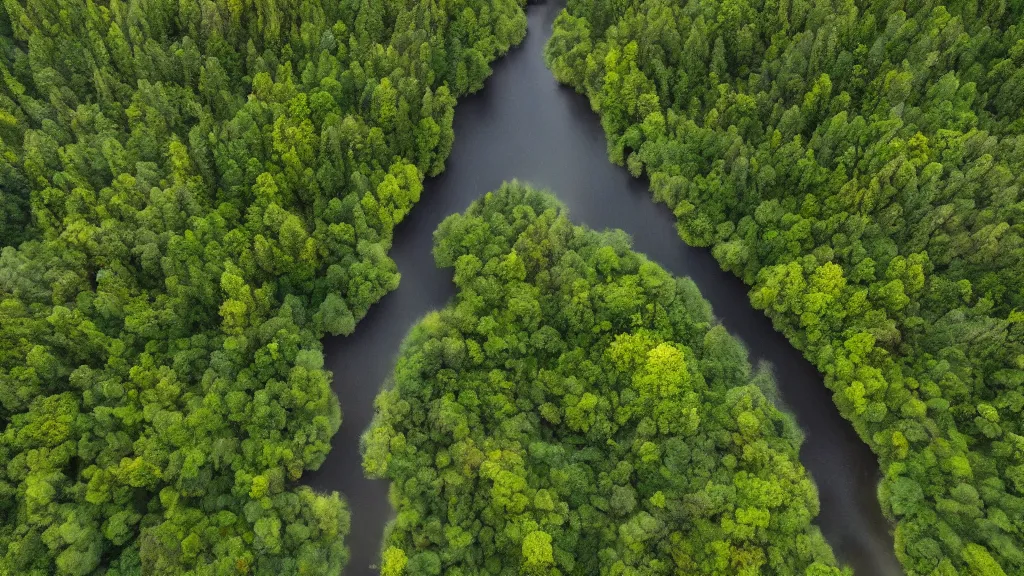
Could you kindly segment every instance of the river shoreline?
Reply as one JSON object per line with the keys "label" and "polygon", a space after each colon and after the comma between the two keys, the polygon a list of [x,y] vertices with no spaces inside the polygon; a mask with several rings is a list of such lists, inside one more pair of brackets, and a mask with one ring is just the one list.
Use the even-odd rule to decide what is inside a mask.
{"label": "river shoreline", "polygon": [[334,373],[333,387],[339,397],[344,417],[341,430],[332,440],[332,450],[321,469],[306,474],[303,482],[321,491],[340,491],[349,503],[353,526],[347,542],[351,555],[345,575],[376,574],[384,525],[394,515],[387,499],[387,483],[363,477],[358,441],[373,417],[373,400],[392,369],[400,344],[409,328],[428,311],[440,308],[455,294],[450,270],[436,269],[431,253],[433,231],[447,215],[463,211],[475,198],[515,178],[552,191],[568,208],[571,220],[597,229],[618,228],[633,237],[633,247],[675,275],[692,277],[727,330],[746,344],[752,364],[767,363],[773,371],[784,408],[792,413],[806,436],[799,457],[817,484],[822,507],[816,522],[840,559],[862,576],[887,576],[903,574],[894,555],[890,524],[881,513],[876,494],[879,472],[876,458],[839,413],[821,376],[748,300],[746,286],[736,277],[722,270],[707,249],[688,247],[676,234],[675,219],[665,206],[654,203],[645,181],[631,177],[625,169],[608,162],[603,131],[586,98],[558,84],[543,64],[543,49],[560,6],[559,1],[528,6],[529,29],[525,41],[494,64],[494,73],[479,93],[462,99],[455,109],[455,143],[443,174],[427,180],[420,201],[395,231],[391,254],[402,276],[400,287],[371,308],[352,336],[324,339],[325,366]]}

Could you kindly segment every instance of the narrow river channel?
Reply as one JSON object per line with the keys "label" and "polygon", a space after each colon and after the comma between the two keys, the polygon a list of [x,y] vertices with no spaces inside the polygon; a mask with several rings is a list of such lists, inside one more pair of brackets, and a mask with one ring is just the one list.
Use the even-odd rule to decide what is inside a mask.
{"label": "narrow river channel", "polygon": [[465,210],[475,198],[514,178],[554,192],[568,208],[571,220],[597,229],[620,228],[633,237],[634,248],[676,275],[692,277],[724,326],[747,345],[752,363],[767,362],[772,366],[782,398],[807,436],[799,456],[818,486],[822,508],[817,523],[841,560],[853,567],[857,576],[886,576],[903,574],[894,555],[890,527],[879,508],[876,493],[879,471],[876,458],[837,411],[819,373],[773,328],[769,319],[750,305],[744,283],[720,269],[708,250],[688,247],[676,234],[674,217],[665,206],[654,203],[645,183],[607,160],[605,138],[598,119],[585,98],[558,84],[543,63],[543,49],[562,3],[557,1],[528,7],[529,32],[524,42],[495,64],[494,73],[481,92],[458,102],[454,125],[455,143],[444,174],[427,181],[421,200],[397,229],[391,254],[402,276],[399,288],[372,307],[352,336],[325,339],[324,352],[344,414],[342,428],[332,441],[332,451],[320,470],[306,475],[306,482],[317,490],[342,492],[352,512],[352,529],[347,542],[352,556],[344,573],[349,576],[376,575],[383,527],[393,514],[387,498],[388,484],[363,477],[358,441],[373,417],[373,400],[391,370],[400,344],[410,327],[428,311],[442,307],[454,294],[450,270],[436,269],[431,253],[433,231],[447,215]]}

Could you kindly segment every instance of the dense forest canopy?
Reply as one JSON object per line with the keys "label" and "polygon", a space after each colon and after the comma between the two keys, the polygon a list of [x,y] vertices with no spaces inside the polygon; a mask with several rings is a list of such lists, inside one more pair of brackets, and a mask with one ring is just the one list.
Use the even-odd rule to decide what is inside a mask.
{"label": "dense forest canopy", "polygon": [[451,146],[454,99],[481,87],[492,61],[526,33],[521,0],[341,0],[261,0],[254,2],[210,0],[8,0],[0,13],[0,422],[0,574],[338,574],[346,558],[347,511],[339,497],[294,486],[304,470],[318,468],[341,421],[338,400],[330,390],[319,341],[325,333],[348,334],[368,308],[399,282],[395,265],[387,256],[394,227],[417,201],[424,176],[441,172]]}
{"label": "dense forest canopy", "polygon": [[768,371],[751,369],[743,346],[714,321],[708,305],[690,279],[677,279],[630,248],[630,239],[620,231],[600,233],[570,224],[564,209],[549,195],[512,182],[474,202],[465,214],[449,216],[435,233],[434,255],[439,266],[453,268],[458,295],[443,311],[430,313],[407,335],[390,384],[377,398],[377,414],[363,441],[365,470],[389,481],[397,517],[387,529],[382,575],[644,575],[697,574],[712,576],[767,574],[821,576],[843,574],[813,520],[818,511],[817,491],[797,458],[800,435],[793,420],[773,405],[774,383]]}
{"label": "dense forest canopy", "polygon": [[1018,1],[724,0],[572,0],[557,22],[545,56],[556,77],[588,96],[608,135],[610,158],[649,178],[654,197],[674,210],[681,236],[692,245],[710,246],[721,265],[751,285],[750,298],[822,371],[840,409],[879,456],[885,475],[878,492],[885,512],[895,521],[896,551],[909,575],[1024,574],[1024,255],[1024,204],[1020,194],[1024,162],[1024,4]]}

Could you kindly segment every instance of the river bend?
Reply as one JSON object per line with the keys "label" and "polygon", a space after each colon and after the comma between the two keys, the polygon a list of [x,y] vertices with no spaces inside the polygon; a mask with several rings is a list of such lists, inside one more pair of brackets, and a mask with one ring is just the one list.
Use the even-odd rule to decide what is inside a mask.
{"label": "river bend", "polygon": [[903,574],[894,555],[890,526],[880,511],[876,495],[879,470],[876,458],[839,413],[815,368],[773,328],[769,319],[750,305],[744,283],[720,268],[707,249],[688,247],[675,232],[675,219],[665,206],[654,203],[645,183],[607,160],[605,136],[585,97],[557,83],[543,61],[543,49],[562,3],[557,1],[528,7],[528,35],[522,44],[494,64],[494,73],[481,92],[458,102],[454,123],[455,143],[444,174],[427,181],[420,201],[396,230],[391,254],[402,276],[399,288],[374,305],[351,336],[324,339],[326,367],[331,370],[344,415],[341,430],[332,440],[332,450],[320,470],[306,474],[305,482],[319,491],[340,491],[349,502],[353,527],[347,541],[351,554],[345,576],[376,575],[382,531],[393,513],[387,500],[388,483],[364,478],[358,440],[372,419],[374,398],[391,370],[400,344],[410,327],[430,310],[443,307],[455,293],[450,270],[436,268],[431,253],[433,231],[446,216],[465,210],[474,199],[514,178],[554,192],[567,207],[572,221],[597,229],[620,228],[632,236],[634,248],[676,275],[692,277],[727,330],[747,345],[752,363],[771,364],[782,398],[806,435],[799,457],[819,488],[821,511],[816,521],[841,561],[853,567],[857,576],[886,576]]}

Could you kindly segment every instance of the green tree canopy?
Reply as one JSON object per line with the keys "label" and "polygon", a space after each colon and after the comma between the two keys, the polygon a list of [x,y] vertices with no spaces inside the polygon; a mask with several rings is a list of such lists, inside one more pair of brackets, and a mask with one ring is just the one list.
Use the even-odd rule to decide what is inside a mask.
{"label": "green tree canopy", "polygon": [[296,486],[303,473],[322,464],[341,418],[318,341],[326,334],[349,334],[371,305],[398,285],[398,272],[387,255],[394,227],[420,197],[423,177],[440,172],[451,148],[455,99],[481,86],[493,60],[524,37],[525,21],[521,0],[240,2],[232,0],[10,0],[0,10],[0,463],[0,573],[38,576],[91,574],[338,574],[347,558],[348,513],[340,497]]}
{"label": "green tree canopy", "polygon": [[1020,196],[1024,167],[1024,3],[852,0],[783,3],[761,0],[628,0],[620,1],[572,0],[558,18],[545,56],[556,77],[588,96],[608,135],[610,158],[649,178],[654,198],[673,209],[681,236],[691,245],[710,247],[721,265],[751,285],[750,298],[823,373],[841,411],[878,456],[885,476],[878,492],[884,510],[896,523],[896,553],[910,575],[1024,574],[1024,482],[1021,447],[1024,373],[1024,201]]}
{"label": "green tree canopy", "polygon": [[742,346],[711,318],[710,307],[689,279],[677,279],[629,248],[629,238],[620,232],[598,233],[572,224],[554,197],[513,182],[477,201],[463,214],[448,217],[434,235],[437,264],[453,268],[458,292],[453,302],[417,323],[405,341],[390,385],[378,395],[376,416],[362,443],[366,473],[389,480],[397,517],[389,526],[383,553],[385,574],[637,574],[773,574],[840,575],[830,548],[811,521],[818,513],[817,491],[797,458],[801,436],[792,419],[773,405],[774,383],[767,370],[752,370]]}

